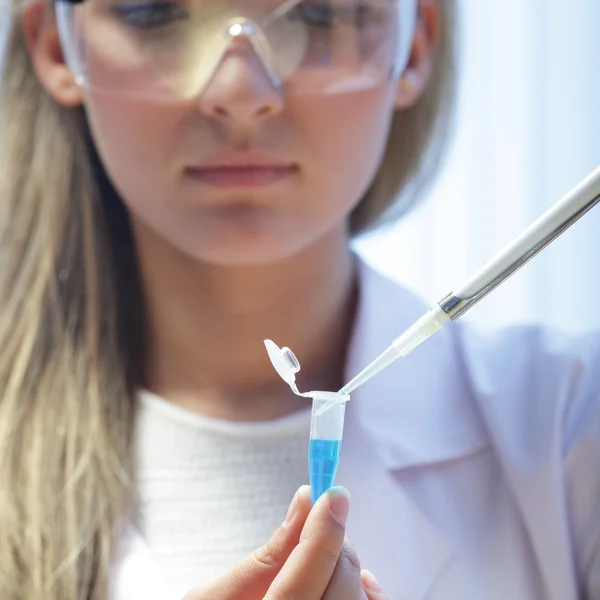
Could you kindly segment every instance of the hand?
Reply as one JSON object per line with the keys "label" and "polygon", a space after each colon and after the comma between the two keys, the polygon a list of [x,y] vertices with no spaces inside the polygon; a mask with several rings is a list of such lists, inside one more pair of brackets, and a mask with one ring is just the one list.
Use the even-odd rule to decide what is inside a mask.
{"label": "hand", "polygon": [[298,600],[387,600],[370,573],[361,571],[358,557],[345,536],[345,523],[349,508],[349,496],[344,488],[333,488],[324,494],[311,510],[310,489],[305,485],[299,490],[290,506],[286,520],[265,545],[248,556],[224,576],[206,588],[190,592],[184,600],[287,600],[292,598]]}

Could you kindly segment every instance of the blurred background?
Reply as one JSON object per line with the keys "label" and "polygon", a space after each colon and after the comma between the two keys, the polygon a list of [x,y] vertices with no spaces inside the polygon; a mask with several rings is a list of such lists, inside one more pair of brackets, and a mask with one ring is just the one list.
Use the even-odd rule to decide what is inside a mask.
{"label": "blurred background", "polygon": [[[460,0],[460,82],[456,123],[444,171],[421,206],[399,224],[356,241],[357,250],[387,274],[413,288],[428,301],[435,302],[469,276],[600,163],[600,38],[597,31],[600,20],[599,0]],[[543,322],[567,331],[578,332],[600,327],[600,310],[596,310],[600,295],[600,207],[594,209],[546,250],[463,318],[489,330],[514,322]],[[0,28],[7,9],[7,0],[0,0]],[[0,29],[0,43],[6,36]]]}
{"label": "blurred background", "polygon": [[[391,276],[416,290],[427,300],[434,303],[466,279],[600,163],[600,37],[598,31],[600,4],[597,0],[459,0],[461,28],[459,98],[455,130],[444,172],[431,190],[427,201],[398,225],[358,241],[357,250]],[[543,322],[567,331],[578,332],[600,327],[600,310],[596,310],[600,297],[600,206],[596,207],[534,260],[463,317],[490,330],[509,323]]]}

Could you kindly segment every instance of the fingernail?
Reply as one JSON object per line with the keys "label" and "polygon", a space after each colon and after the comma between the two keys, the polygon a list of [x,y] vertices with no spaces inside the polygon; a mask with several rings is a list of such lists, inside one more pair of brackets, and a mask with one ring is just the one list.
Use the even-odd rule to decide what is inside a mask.
{"label": "fingernail", "polygon": [[381,586],[375,576],[371,572],[367,570],[363,570],[361,574],[363,586],[367,589],[374,592],[382,592],[383,590]]}
{"label": "fingernail", "polygon": [[344,526],[349,512],[350,504],[350,497],[348,491],[342,487],[333,487],[328,490],[330,512],[334,519]]}
{"label": "fingernail", "polygon": [[294,496],[289,506],[284,523],[284,525],[288,525],[292,520],[297,509],[298,501],[299,489]]}

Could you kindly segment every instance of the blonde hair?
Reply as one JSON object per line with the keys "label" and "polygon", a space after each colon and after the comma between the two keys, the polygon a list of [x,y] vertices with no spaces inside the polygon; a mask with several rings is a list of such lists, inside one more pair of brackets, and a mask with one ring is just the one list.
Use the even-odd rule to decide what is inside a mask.
{"label": "blonde hair", "polygon": [[435,51],[430,81],[420,100],[412,107],[394,114],[383,160],[369,189],[351,216],[351,230],[354,235],[374,228],[388,221],[395,220],[410,210],[433,182],[440,169],[453,120],[456,81],[455,62],[457,33],[456,0],[438,0],[440,15],[439,37]]}
{"label": "blonde hair", "polygon": [[[12,25],[6,50],[4,78],[0,91],[0,391],[0,599],[5,600],[104,600],[108,573],[119,525],[129,518],[135,494],[135,391],[143,382],[145,326],[137,264],[126,210],[106,177],[92,143],[82,110],[62,108],[45,93],[34,73],[21,28],[19,0],[14,0]],[[373,185],[352,218],[355,231],[365,229],[384,213],[401,189],[420,178],[433,163],[431,151],[443,130],[448,98],[452,0],[443,0],[443,32],[431,86],[417,107],[394,117],[386,156]]]}

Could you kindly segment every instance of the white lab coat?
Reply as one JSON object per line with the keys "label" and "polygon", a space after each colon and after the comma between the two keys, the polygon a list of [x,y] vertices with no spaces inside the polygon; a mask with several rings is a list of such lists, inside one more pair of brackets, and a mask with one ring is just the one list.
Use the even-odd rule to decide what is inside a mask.
{"label": "white lab coat", "polygon": [[[353,500],[347,529],[364,567],[373,570],[392,600],[600,600],[600,336],[571,340],[533,328],[518,328],[485,340],[457,323],[448,325],[407,358],[397,362],[354,393],[347,410],[342,458],[337,483],[348,486]],[[428,308],[400,286],[360,263],[361,292],[358,315],[348,360],[348,378],[361,369]],[[167,590],[141,537],[132,531],[124,535],[113,573],[111,600],[180,600]]]}

